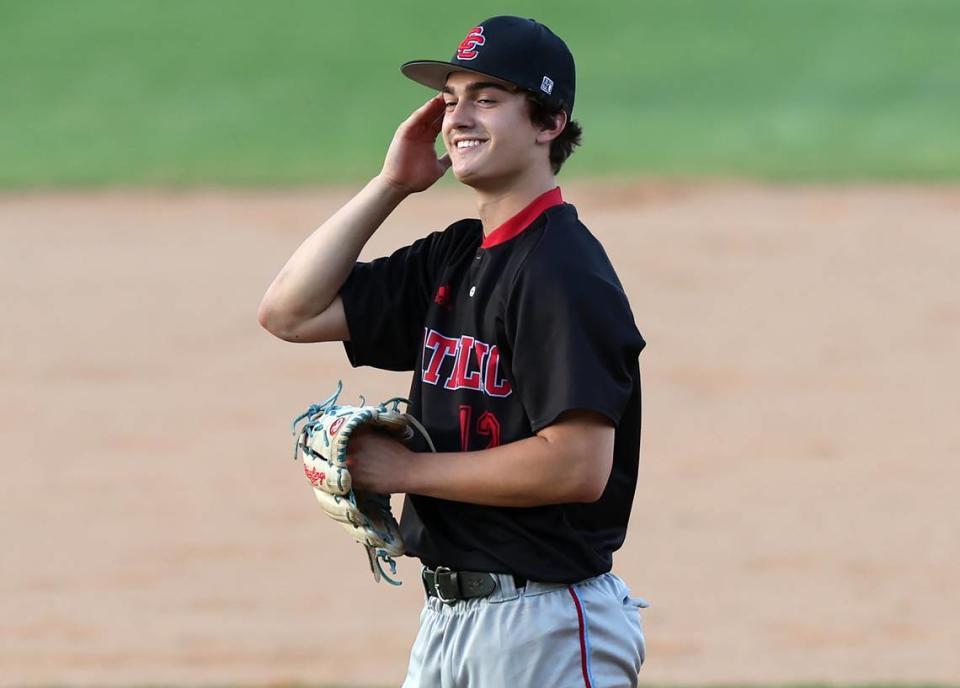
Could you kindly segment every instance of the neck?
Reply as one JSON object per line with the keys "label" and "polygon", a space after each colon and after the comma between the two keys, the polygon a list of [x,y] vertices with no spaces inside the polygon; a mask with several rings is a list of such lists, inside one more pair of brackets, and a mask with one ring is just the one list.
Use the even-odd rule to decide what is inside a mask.
{"label": "neck", "polygon": [[549,174],[541,174],[525,179],[515,180],[501,188],[474,188],[479,216],[482,222],[484,234],[489,234],[532,202],[536,198],[557,186],[555,177],[550,171]]}

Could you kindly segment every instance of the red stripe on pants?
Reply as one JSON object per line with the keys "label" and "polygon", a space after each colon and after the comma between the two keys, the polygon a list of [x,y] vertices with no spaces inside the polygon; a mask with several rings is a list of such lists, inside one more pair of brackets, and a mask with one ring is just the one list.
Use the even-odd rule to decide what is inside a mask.
{"label": "red stripe on pants", "polygon": [[579,637],[581,661],[581,667],[585,688],[593,688],[589,678],[587,648],[586,649],[585,626],[583,612],[580,601],[578,597],[571,586],[568,586],[568,590],[574,602],[577,612],[579,627]]}

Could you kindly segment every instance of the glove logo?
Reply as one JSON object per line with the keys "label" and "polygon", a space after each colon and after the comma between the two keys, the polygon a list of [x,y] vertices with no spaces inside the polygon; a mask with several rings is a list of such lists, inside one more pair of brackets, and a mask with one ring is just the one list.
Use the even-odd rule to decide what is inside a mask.
{"label": "glove logo", "polygon": [[477,48],[485,44],[485,39],[482,26],[478,26],[472,28],[460,44],[457,53],[457,59],[462,60],[474,60],[478,55]]}
{"label": "glove logo", "polygon": [[305,474],[312,485],[316,487],[321,487],[327,477],[324,472],[319,471],[316,469],[305,465],[304,470]]}
{"label": "glove logo", "polygon": [[341,417],[334,421],[330,427],[329,434],[332,436],[336,435],[342,426],[344,422],[346,417]]}

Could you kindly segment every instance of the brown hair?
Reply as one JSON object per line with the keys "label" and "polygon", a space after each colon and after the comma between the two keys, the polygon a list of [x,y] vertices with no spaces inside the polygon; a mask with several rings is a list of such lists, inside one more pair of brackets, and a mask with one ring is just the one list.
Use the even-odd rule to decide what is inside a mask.
{"label": "brown hair", "polygon": [[[582,128],[576,120],[568,119],[566,126],[558,137],[551,142],[549,157],[551,166],[554,174],[559,172],[563,164],[573,152],[575,147],[581,145]],[[531,92],[526,92],[529,109],[530,119],[534,125],[548,129],[555,128],[555,117],[562,112],[563,108],[547,101],[537,93]]]}

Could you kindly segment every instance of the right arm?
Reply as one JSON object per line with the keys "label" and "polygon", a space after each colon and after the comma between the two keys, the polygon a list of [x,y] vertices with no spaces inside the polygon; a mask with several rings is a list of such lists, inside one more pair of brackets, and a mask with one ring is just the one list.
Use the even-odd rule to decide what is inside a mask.
{"label": "right arm", "polygon": [[297,249],[268,288],[259,306],[258,320],[264,328],[279,338],[293,342],[348,341],[350,336],[339,291],[347,279],[364,245],[394,209],[410,194],[424,190],[437,181],[450,166],[447,156],[436,158],[434,143],[439,133],[444,109],[442,98],[436,97],[414,112],[398,129],[387,153],[383,168],[361,191],[310,235]]}

